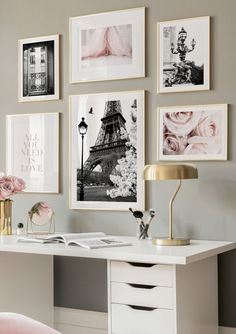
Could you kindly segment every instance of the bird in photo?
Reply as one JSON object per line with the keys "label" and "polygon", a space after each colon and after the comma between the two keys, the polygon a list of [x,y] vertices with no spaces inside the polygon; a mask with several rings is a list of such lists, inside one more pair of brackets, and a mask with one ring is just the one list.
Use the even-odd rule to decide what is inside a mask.
{"label": "bird in photo", "polygon": [[93,114],[93,107],[91,107],[89,111],[89,114]]}

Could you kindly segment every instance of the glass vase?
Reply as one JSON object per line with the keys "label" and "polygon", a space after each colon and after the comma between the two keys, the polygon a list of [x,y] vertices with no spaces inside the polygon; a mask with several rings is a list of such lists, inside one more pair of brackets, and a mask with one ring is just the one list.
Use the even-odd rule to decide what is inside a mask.
{"label": "glass vase", "polygon": [[12,200],[8,199],[6,200],[0,200],[0,235],[11,235],[12,233]]}

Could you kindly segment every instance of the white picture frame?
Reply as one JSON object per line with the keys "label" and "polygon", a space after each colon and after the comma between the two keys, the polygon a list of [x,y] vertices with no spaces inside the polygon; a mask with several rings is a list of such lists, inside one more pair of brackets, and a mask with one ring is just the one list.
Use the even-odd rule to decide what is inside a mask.
{"label": "white picture frame", "polygon": [[108,12],[84,16],[72,17],[69,19],[70,41],[70,83],[75,83],[91,81],[99,81],[143,77],[145,76],[145,7]]}
{"label": "white picture frame", "polygon": [[[117,210],[129,210],[130,207],[136,210],[144,210],[145,204],[145,197],[144,182],[142,176],[144,165],[144,100],[145,96],[144,91],[131,91],[127,92],[119,92],[98,94],[76,95],[70,96],[70,205],[71,209]],[[82,119],[88,124],[87,131],[83,139],[79,130]]]}
{"label": "white picture frame", "polygon": [[157,23],[158,48],[157,52],[158,56],[157,87],[157,93],[183,92],[190,91],[210,90],[210,16],[205,16],[203,17],[199,17],[176,20],[161,22]]}
{"label": "white picture frame", "polygon": [[23,192],[32,193],[59,193],[59,113],[37,113],[33,114],[6,115],[6,168],[7,174],[17,176],[23,179],[26,184],[26,188]]}
{"label": "white picture frame", "polygon": [[36,37],[31,38],[21,39],[18,42],[18,101],[21,102],[46,101],[59,99],[59,35],[52,35],[48,36]]}
{"label": "white picture frame", "polygon": [[202,105],[170,107],[164,107],[158,108],[158,160],[163,161],[176,161],[227,160],[228,122],[228,108],[227,104],[214,104],[210,105]]}

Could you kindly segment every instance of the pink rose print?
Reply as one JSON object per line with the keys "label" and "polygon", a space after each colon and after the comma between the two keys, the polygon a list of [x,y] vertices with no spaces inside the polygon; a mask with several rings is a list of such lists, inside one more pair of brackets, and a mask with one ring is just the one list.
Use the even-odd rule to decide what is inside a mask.
{"label": "pink rose print", "polygon": [[163,119],[164,124],[168,130],[177,136],[185,136],[189,134],[197,125],[199,121],[201,116],[201,112],[195,112],[190,111],[186,112],[177,112],[165,113]]}
{"label": "pink rose print", "polygon": [[169,134],[167,134],[164,140],[163,149],[163,153],[167,155],[170,155],[183,154],[187,143],[187,140],[183,137],[179,137]]}
{"label": "pink rose print", "polygon": [[222,153],[222,143],[221,116],[218,111],[185,111],[181,112],[168,112],[163,115],[163,155],[201,155],[210,154],[214,155]]}

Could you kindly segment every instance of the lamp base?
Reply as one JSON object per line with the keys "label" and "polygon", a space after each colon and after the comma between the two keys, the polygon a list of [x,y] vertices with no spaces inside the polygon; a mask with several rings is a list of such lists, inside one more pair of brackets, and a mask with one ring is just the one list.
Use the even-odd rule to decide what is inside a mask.
{"label": "lamp base", "polygon": [[152,239],[152,244],[156,245],[165,246],[182,246],[191,244],[189,239],[185,239],[179,238],[177,239],[163,238]]}

